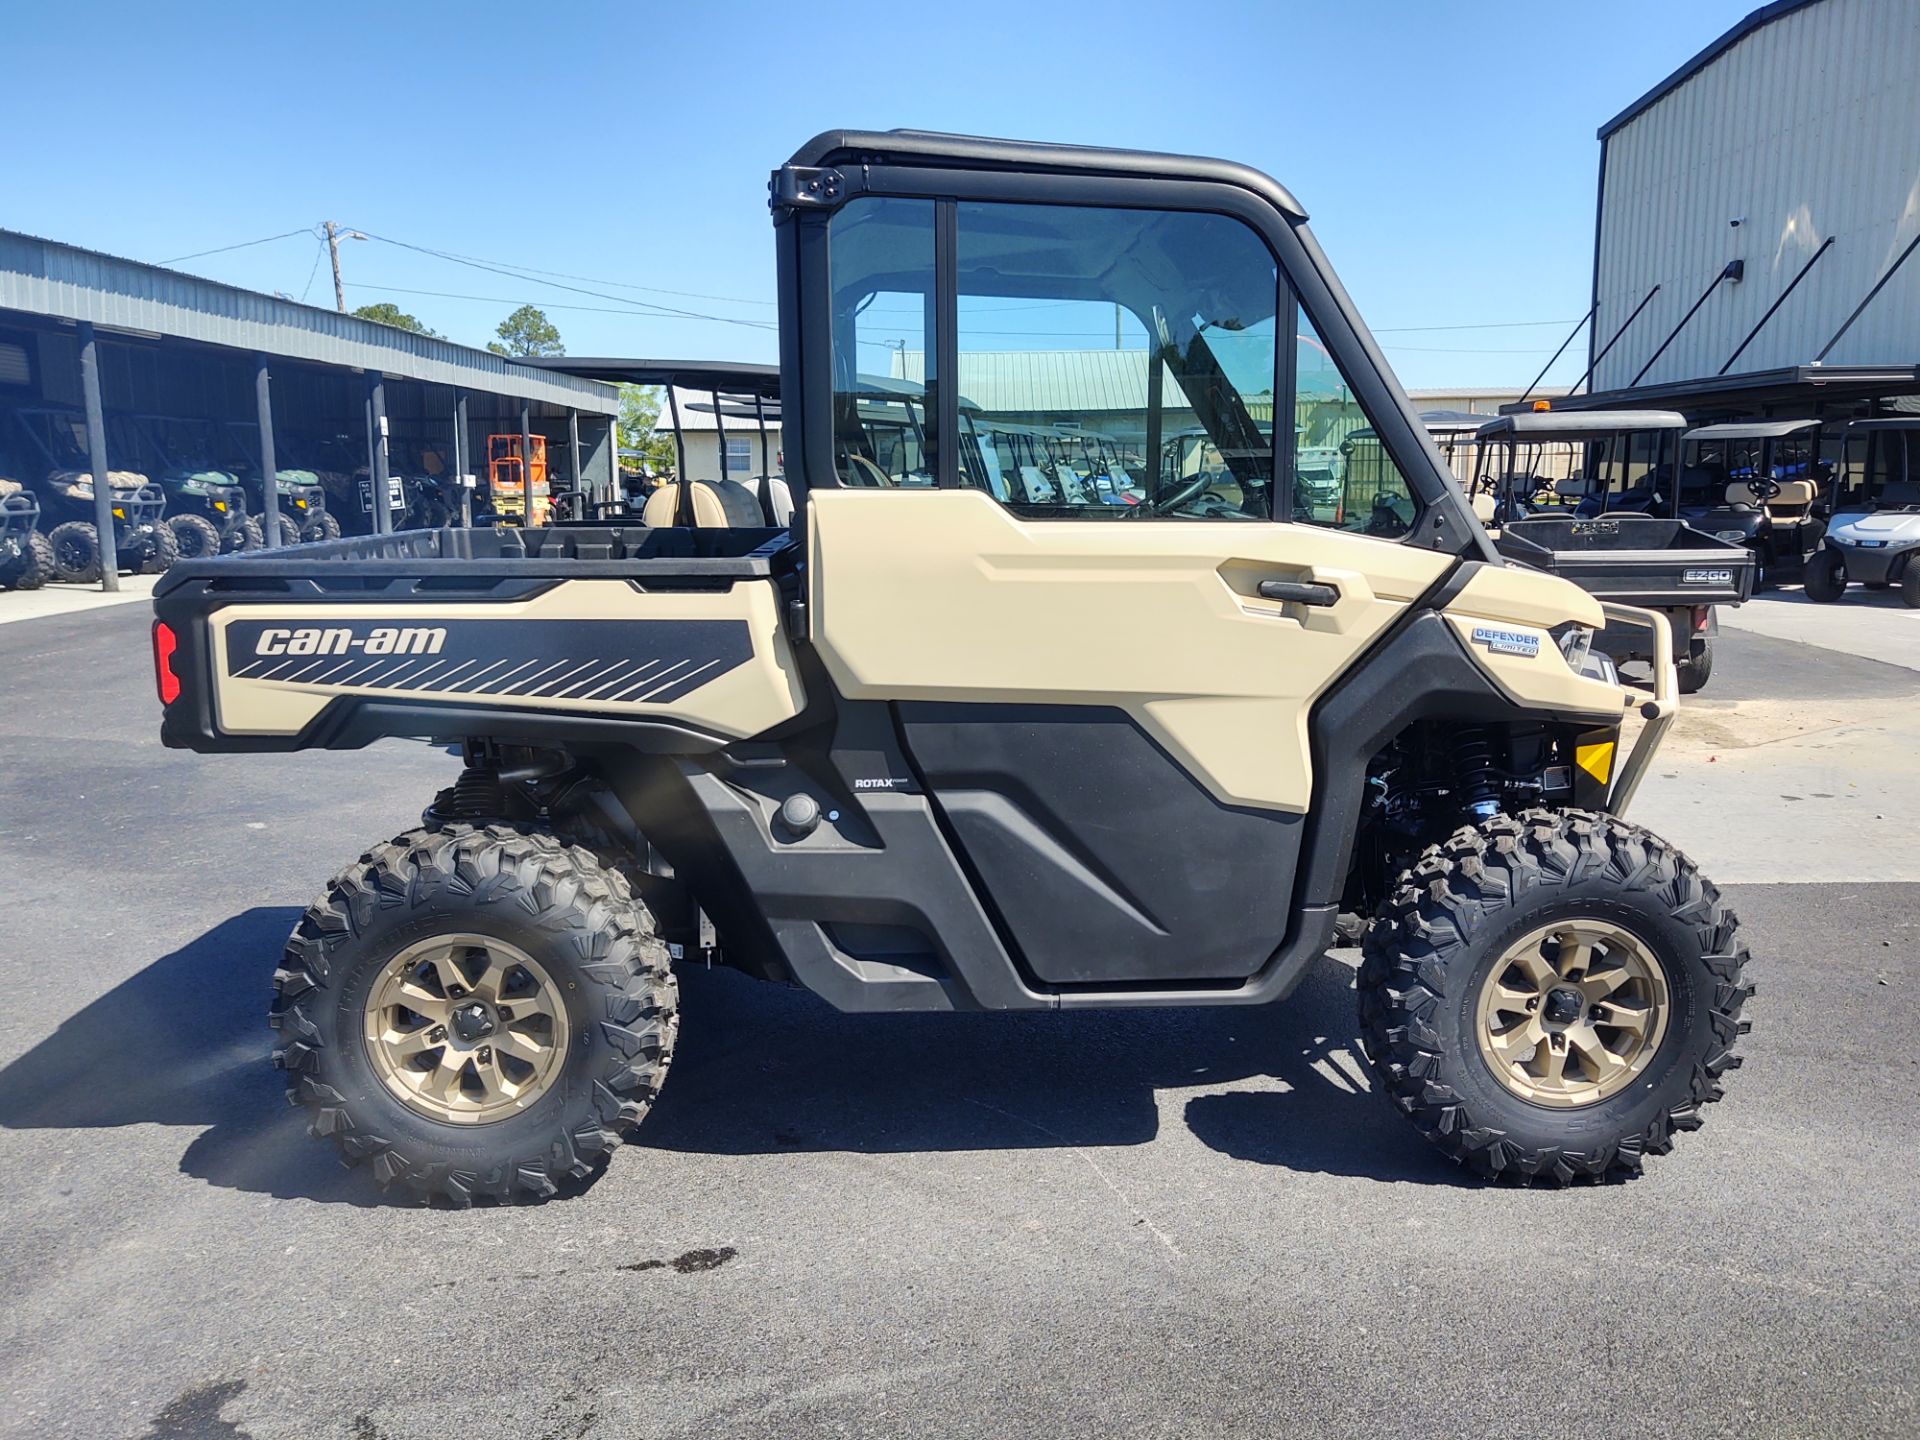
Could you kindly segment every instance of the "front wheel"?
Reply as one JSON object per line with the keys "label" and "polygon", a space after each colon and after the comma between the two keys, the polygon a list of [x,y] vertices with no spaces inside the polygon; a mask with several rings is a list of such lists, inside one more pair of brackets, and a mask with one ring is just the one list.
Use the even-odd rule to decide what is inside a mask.
{"label": "front wheel", "polygon": [[174,531],[163,521],[153,525],[141,538],[136,573],[144,575],[156,575],[166,572],[179,558],[178,542]]}
{"label": "front wheel", "polygon": [[341,536],[341,528],[338,520],[330,512],[321,511],[316,514],[310,513],[300,532],[301,540],[305,543],[337,539]]}
{"label": "front wheel", "polygon": [[0,567],[0,589],[31,590],[43,587],[56,573],[53,549],[47,536],[40,534],[37,530],[29,532],[22,543],[20,551],[13,560]]}
{"label": "front wheel", "polygon": [[55,527],[48,538],[53,552],[54,578],[67,583],[94,583],[102,579],[102,553],[98,531],[90,521],[69,521]]}
{"label": "front wheel", "polygon": [[220,552],[221,540],[219,530],[202,515],[184,513],[167,517],[164,523],[173,533],[179,558],[183,560],[196,560],[215,557]]}
{"label": "front wheel", "polygon": [[1404,874],[1368,937],[1357,986],[1364,1047],[1393,1103],[1442,1151],[1480,1175],[1558,1185],[1636,1175],[1646,1154],[1666,1154],[1674,1131],[1699,1128],[1703,1106],[1722,1097],[1721,1075],[1741,1063],[1732,1047],[1749,1027],[1740,1014],[1751,993],[1734,915],[1686,857],[1654,835],[1607,815],[1533,810],[1461,830]]}
{"label": "front wheel", "polygon": [[338,875],[297,924],[277,973],[270,1022],[281,1034],[274,1062],[291,1073],[290,1099],[308,1109],[313,1134],[333,1140],[349,1165],[367,1164],[380,1185],[462,1205],[480,1197],[513,1202],[550,1197],[561,1180],[586,1178],[644,1117],[667,1071],[677,1027],[677,992],[665,945],[622,875],[550,835],[460,824],[402,834]]}
{"label": "front wheel", "polygon": [[1812,555],[1806,563],[1803,579],[1803,588],[1808,599],[1822,603],[1828,603],[1839,600],[1847,587],[1847,578],[1844,563],[1839,555],[1831,549],[1823,547]]}
{"label": "front wheel", "polygon": [[1920,609],[1920,556],[1909,560],[1905,567],[1900,586],[1901,597],[1905,605],[1911,608]]}

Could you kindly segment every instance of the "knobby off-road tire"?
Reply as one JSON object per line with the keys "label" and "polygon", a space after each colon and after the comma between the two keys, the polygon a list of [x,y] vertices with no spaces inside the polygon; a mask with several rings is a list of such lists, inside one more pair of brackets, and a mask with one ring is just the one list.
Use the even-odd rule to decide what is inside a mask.
{"label": "knobby off-road tire", "polygon": [[53,549],[49,538],[36,530],[29,533],[24,550],[5,566],[0,566],[0,589],[31,590],[43,587],[56,573]]}
{"label": "knobby off-road tire", "polygon": [[222,548],[219,529],[202,515],[188,513],[166,517],[164,523],[173,533],[179,558],[185,560],[197,560],[217,556]]}
{"label": "knobby off-road tire", "polygon": [[329,512],[323,511],[310,517],[300,532],[303,543],[309,543],[340,538],[342,532],[338,519]]}
{"label": "knobby off-road tire", "polygon": [[258,517],[248,515],[242,522],[229,526],[222,537],[222,553],[244,553],[263,549],[265,545],[264,530]]}
{"label": "knobby off-road tire", "polygon": [[[643,1118],[667,1073],[677,1029],[677,988],[651,918],[622,877],[576,846],[507,826],[454,824],[405,834],[372,850],[333,879],[290,936],[276,982],[270,1022],[281,1034],[274,1063],[290,1073],[289,1100],[309,1110],[313,1135],[334,1141],[347,1165],[368,1165],[380,1185],[465,1206],[477,1197],[525,1202],[552,1196],[561,1180],[586,1178]],[[375,1031],[394,980],[394,962],[444,936],[467,936],[529,959],[565,1016],[557,1057],[533,1099],[497,1118],[457,1122],[422,1113],[418,1095],[410,1104]],[[422,984],[445,990],[429,963]]]}
{"label": "knobby off-road tire", "polygon": [[164,521],[155,525],[145,536],[136,572],[145,575],[154,575],[163,573],[179,560],[178,540],[174,532]]}
{"label": "knobby off-road tire", "polygon": [[[1737,937],[1737,919],[1687,857],[1654,835],[1611,817],[1585,812],[1532,810],[1461,829],[1402,876],[1366,942],[1357,988],[1364,1046],[1392,1103],[1441,1150],[1480,1176],[1554,1185],[1631,1177],[1647,1155],[1669,1152],[1674,1132],[1699,1128],[1703,1106],[1722,1097],[1721,1075],[1741,1064],[1733,1046],[1750,1027],[1740,1013],[1754,989],[1743,979],[1748,953]],[[1577,924],[1613,931],[1654,968],[1642,982],[1662,997],[1664,1016],[1632,1066],[1623,1066],[1615,1089],[1522,1097],[1528,1078],[1482,1048],[1484,1006],[1518,975],[1507,967],[1542,931]],[[1607,1032],[1621,1045],[1626,1032]]]}
{"label": "knobby off-road tire", "polygon": [[92,523],[84,521],[68,521],[54,528],[49,537],[54,556],[54,577],[66,583],[92,583],[100,580],[102,575],[102,557],[99,535]]}

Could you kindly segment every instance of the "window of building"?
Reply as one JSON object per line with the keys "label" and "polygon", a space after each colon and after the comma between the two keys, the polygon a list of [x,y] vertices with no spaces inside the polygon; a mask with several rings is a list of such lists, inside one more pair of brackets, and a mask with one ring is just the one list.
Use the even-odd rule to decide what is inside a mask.
{"label": "window of building", "polygon": [[727,472],[730,477],[737,478],[760,473],[753,440],[746,438],[730,438],[725,439]]}

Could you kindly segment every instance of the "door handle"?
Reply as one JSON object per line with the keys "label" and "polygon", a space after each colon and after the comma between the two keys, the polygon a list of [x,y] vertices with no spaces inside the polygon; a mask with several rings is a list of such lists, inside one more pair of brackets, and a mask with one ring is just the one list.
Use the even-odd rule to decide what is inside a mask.
{"label": "door handle", "polygon": [[1258,593],[1264,598],[1321,607],[1331,607],[1339,601],[1340,593],[1336,586],[1322,583],[1275,580],[1264,580],[1258,584]]}

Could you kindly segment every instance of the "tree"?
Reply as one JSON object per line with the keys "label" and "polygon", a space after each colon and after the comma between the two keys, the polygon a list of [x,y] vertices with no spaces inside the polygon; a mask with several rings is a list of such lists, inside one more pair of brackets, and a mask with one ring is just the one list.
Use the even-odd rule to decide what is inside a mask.
{"label": "tree", "polygon": [[543,311],[531,305],[522,305],[505,319],[497,328],[498,340],[488,343],[487,349],[498,355],[519,357],[564,355],[565,349],[559,332]]}
{"label": "tree", "polygon": [[649,472],[657,473],[677,468],[677,450],[672,432],[659,426],[663,397],[659,387],[622,384],[619,388],[618,444],[621,450],[637,452],[638,463]]}
{"label": "tree", "polygon": [[379,302],[358,307],[352,313],[355,317],[436,338],[446,338],[425,325],[411,314],[402,311],[395,305],[389,302]]}

